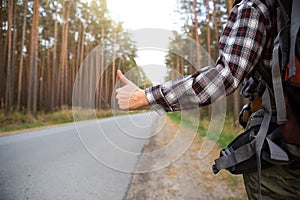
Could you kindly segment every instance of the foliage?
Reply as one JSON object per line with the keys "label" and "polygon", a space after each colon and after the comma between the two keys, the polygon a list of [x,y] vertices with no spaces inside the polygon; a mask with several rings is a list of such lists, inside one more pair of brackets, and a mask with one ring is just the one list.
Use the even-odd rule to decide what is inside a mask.
{"label": "foliage", "polygon": [[193,130],[198,127],[198,134],[203,137],[207,135],[210,139],[214,140],[218,140],[217,141],[221,148],[222,147],[226,147],[237,135],[243,131],[241,127],[239,128],[235,128],[232,126],[233,122],[233,117],[229,115],[226,117],[222,133],[220,135],[216,133],[207,133],[208,128],[210,123],[210,121],[206,116],[205,118],[200,120],[193,118],[185,119],[187,118],[181,118],[181,114],[180,112],[177,112],[173,113],[168,113],[167,116],[174,121],[179,124],[180,122],[185,128],[189,128]]}
{"label": "foliage", "polygon": [[[72,103],[72,88],[82,64],[95,47],[99,47],[100,51],[91,65],[97,66],[96,70],[100,70],[103,74],[98,82],[97,91],[91,91],[92,86],[90,80],[94,80],[97,74],[89,69],[89,80],[82,80],[82,96],[86,95],[91,96],[92,92],[96,93],[96,97],[93,101],[98,109],[109,109],[113,89],[116,83],[116,70],[121,69],[125,72],[136,68],[137,73],[135,79],[145,85],[149,86],[150,82],[144,75],[142,69],[138,67],[134,60],[136,56],[136,48],[127,30],[123,28],[122,23],[113,21],[106,6],[106,0],[93,0],[89,1],[71,0],[55,0],[13,1],[1,0],[0,41],[1,48],[0,53],[0,79],[4,82],[0,86],[0,96],[1,108],[6,110],[6,114],[12,113],[24,107],[28,113],[36,114],[42,112],[53,112],[65,106],[71,107]],[[25,41],[21,42],[23,33]],[[86,108],[91,105],[81,105]],[[34,8],[38,5],[38,11]],[[23,64],[19,62],[24,59]],[[37,18],[33,18],[36,13]],[[37,46],[30,45],[37,44]]]}
{"label": "foliage", "polygon": [[[233,0],[178,0],[178,8],[176,11],[181,17],[181,32],[174,32],[173,39],[169,45],[169,52],[166,57],[166,65],[168,69],[168,74],[165,79],[168,80],[192,74],[201,68],[215,64],[218,57],[218,41],[228,17],[228,10],[230,10],[232,5]],[[235,121],[233,124],[236,124],[241,102],[243,101],[239,97],[239,95],[235,95],[235,104],[231,104],[233,100],[230,96],[228,103],[228,113],[233,113]],[[207,113],[206,118],[210,114],[208,109],[206,107],[202,112]]]}

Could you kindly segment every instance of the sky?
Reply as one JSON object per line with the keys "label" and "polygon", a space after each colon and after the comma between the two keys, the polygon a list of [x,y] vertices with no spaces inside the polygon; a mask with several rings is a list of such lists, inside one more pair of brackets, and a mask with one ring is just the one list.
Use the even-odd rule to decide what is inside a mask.
{"label": "sky", "polygon": [[174,12],[177,5],[176,0],[107,0],[107,6],[110,12],[112,17],[117,21],[124,21],[124,27],[128,29],[154,28],[160,28],[171,29],[173,30],[178,28],[174,22],[176,21],[176,16]]}
{"label": "sky", "polygon": [[[180,26],[174,22],[179,22],[178,17],[174,11],[177,5],[176,0],[107,0],[107,6],[111,16],[115,20],[113,21],[123,22],[123,27],[128,30],[133,31],[140,29],[150,28],[161,29],[165,29],[170,31],[175,30],[179,30]],[[144,50],[138,49],[138,56],[136,59],[137,64],[143,67],[144,70],[149,79],[155,84],[164,82],[164,78],[166,74],[165,62],[164,57],[166,55],[166,51],[157,49],[152,49]]]}

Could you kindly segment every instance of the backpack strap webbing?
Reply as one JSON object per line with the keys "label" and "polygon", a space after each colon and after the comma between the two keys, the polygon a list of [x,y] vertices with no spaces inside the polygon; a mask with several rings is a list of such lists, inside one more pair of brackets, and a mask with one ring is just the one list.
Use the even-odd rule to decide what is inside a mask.
{"label": "backpack strap webbing", "polygon": [[278,124],[282,124],[286,123],[287,119],[286,118],[286,110],[284,94],[283,90],[282,79],[281,71],[280,67],[279,56],[280,44],[279,39],[281,35],[281,31],[277,36],[274,42],[274,45],[272,57],[272,74],[273,92],[276,105],[277,117],[277,122]]}
{"label": "backpack strap webbing", "polygon": [[276,22],[282,23],[283,21],[283,24],[279,24],[281,25],[277,28],[281,28],[279,30],[283,27],[290,23],[291,4],[291,1],[293,0],[277,0],[278,5],[280,10],[280,16],[278,17],[282,18],[278,21]]}
{"label": "backpack strap webbing", "polygon": [[264,110],[264,116],[258,133],[255,139],[255,147],[257,164],[258,180],[258,199],[261,199],[261,153],[264,142],[269,128],[269,124],[271,120],[272,115],[272,111],[270,99],[269,90],[267,86],[262,97],[262,106]]}
{"label": "backpack strap webbing", "polygon": [[292,7],[291,20],[290,39],[290,57],[289,55],[290,61],[289,78],[290,78],[295,75],[296,71],[295,62],[295,52],[296,40],[300,24],[300,12],[296,9],[300,9],[300,1],[298,0],[293,0]]}
{"label": "backpack strap webbing", "polygon": [[[274,96],[276,105],[277,113],[277,123],[280,125],[286,123],[287,119],[286,112],[286,107],[283,89],[282,82],[282,77],[279,57],[280,56],[279,52],[282,44],[281,39],[284,35],[288,26],[286,26],[279,32],[274,42],[274,46],[272,58],[272,79],[274,92]],[[297,12],[297,8],[300,8],[300,0],[293,0],[292,3],[290,34],[289,64],[290,64],[289,69],[289,78],[295,75],[296,71],[295,62],[295,49],[297,36],[300,24],[300,12]],[[283,16],[286,11],[282,6],[280,6],[281,16]],[[280,1],[279,2],[280,5]]]}
{"label": "backpack strap webbing", "polygon": [[216,174],[222,169],[226,169],[235,166],[235,165],[247,160],[251,158],[255,153],[254,148],[255,150],[255,140],[254,140],[249,143],[242,146],[235,150],[233,150],[231,151],[226,148],[227,149],[222,150],[222,156],[215,160],[215,164],[212,167],[213,172]]}

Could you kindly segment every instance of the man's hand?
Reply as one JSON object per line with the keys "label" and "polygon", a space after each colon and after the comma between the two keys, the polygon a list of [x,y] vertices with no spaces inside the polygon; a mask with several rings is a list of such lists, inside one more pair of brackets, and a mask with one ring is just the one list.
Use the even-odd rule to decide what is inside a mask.
{"label": "man's hand", "polygon": [[116,90],[116,97],[118,101],[119,107],[122,110],[134,110],[149,105],[149,103],[146,97],[145,91],[141,89],[132,82],[126,78],[120,70],[119,71],[118,69],[117,74],[119,78],[124,84],[126,86],[121,87]]}

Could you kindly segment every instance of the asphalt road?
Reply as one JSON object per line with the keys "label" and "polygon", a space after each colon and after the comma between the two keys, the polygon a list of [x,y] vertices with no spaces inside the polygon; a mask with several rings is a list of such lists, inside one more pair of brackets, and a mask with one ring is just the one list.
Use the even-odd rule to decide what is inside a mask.
{"label": "asphalt road", "polygon": [[91,121],[65,125],[17,134],[0,137],[0,199],[6,200],[47,199],[53,200],[68,199],[72,200],[81,199],[91,200],[96,199],[120,200],[124,198],[128,189],[133,172],[139,156],[151,131],[153,125],[158,116],[154,113],[147,113],[143,114],[133,115],[112,118],[108,119]]}

